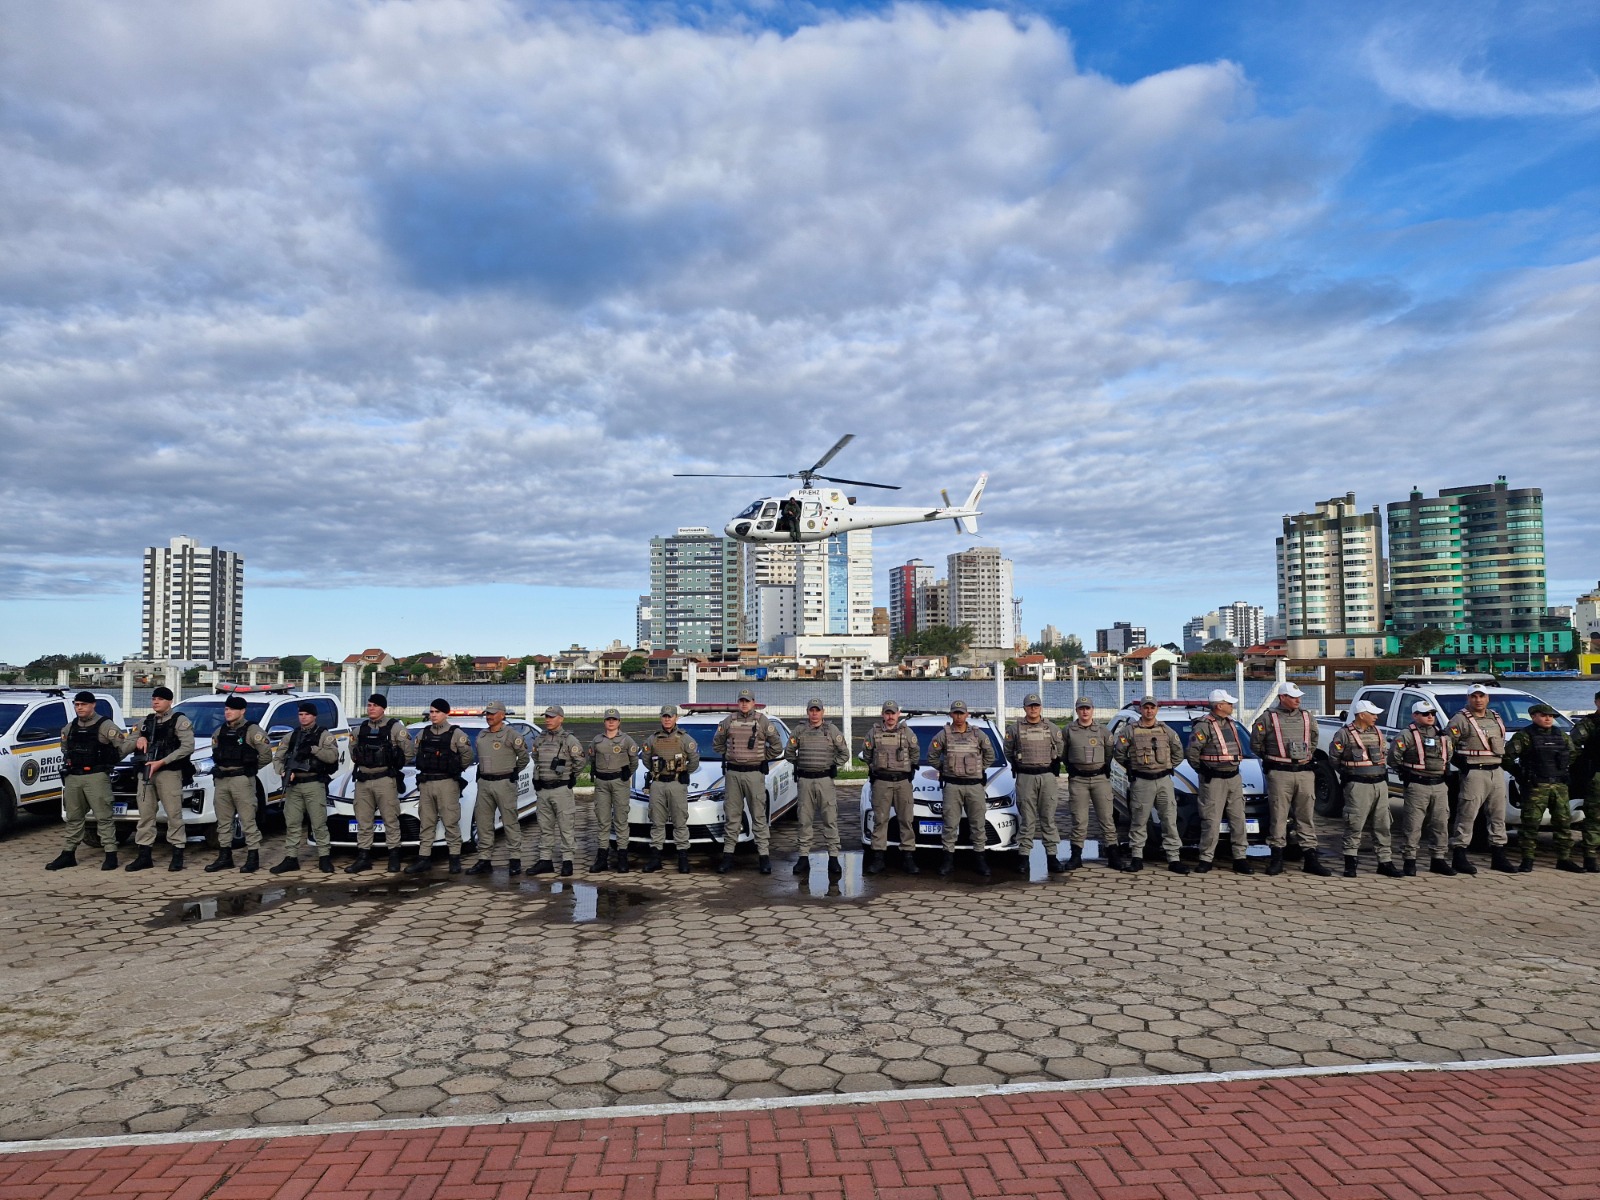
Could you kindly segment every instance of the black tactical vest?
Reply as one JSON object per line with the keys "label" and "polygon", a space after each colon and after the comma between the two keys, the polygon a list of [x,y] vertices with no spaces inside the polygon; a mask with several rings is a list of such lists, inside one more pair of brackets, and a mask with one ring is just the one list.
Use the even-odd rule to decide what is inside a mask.
{"label": "black tactical vest", "polygon": [[288,770],[297,775],[310,775],[326,783],[332,779],[336,765],[323,762],[312,754],[325,731],[314,723],[310,728],[297,729],[291,736],[290,744],[284,760]]}
{"label": "black tactical vest", "polygon": [[259,757],[255,749],[249,746],[246,739],[252,726],[249,721],[240,722],[236,731],[227,721],[219,728],[213,739],[213,772],[217,778],[232,778],[255,774],[259,764]]}
{"label": "black tactical vest", "polygon": [[102,742],[99,735],[101,726],[106,719],[101,717],[85,730],[75,719],[71,724],[65,754],[64,772],[68,775],[83,775],[108,772],[121,756],[116,747]]}
{"label": "black tactical vest", "polygon": [[1526,731],[1528,738],[1528,748],[1521,756],[1521,761],[1527,772],[1527,778],[1534,783],[1566,783],[1571,765],[1570,745],[1562,732],[1553,727],[1548,730],[1542,730],[1536,727],[1529,727]]}
{"label": "black tactical vest", "polygon": [[461,777],[462,769],[459,753],[451,746],[456,727],[447,722],[437,733],[431,725],[420,735],[415,762],[419,777],[422,781],[433,781]]}
{"label": "black tactical vest", "polygon": [[365,721],[359,726],[354,749],[355,764],[365,772],[384,772],[399,776],[401,769],[401,754],[392,739],[392,728],[397,719],[391,718],[375,725],[369,721]]}

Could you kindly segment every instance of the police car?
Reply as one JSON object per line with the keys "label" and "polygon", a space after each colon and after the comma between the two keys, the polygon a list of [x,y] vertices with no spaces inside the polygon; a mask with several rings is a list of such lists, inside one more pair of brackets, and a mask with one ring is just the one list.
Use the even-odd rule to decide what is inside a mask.
{"label": "police car", "polygon": [[[946,713],[906,710],[900,719],[916,733],[921,749],[920,764],[912,782],[917,847],[943,849],[943,787],[936,770],[929,764],[928,751],[932,738],[950,722]],[[986,821],[987,848],[991,851],[1016,850],[1019,827],[1015,779],[1005,752],[1003,734],[987,712],[969,712],[969,725],[989,737],[995,752],[994,766],[989,770],[986,785],[987,808]],[[875,826],[871,797],[871,780],[863,785],[860,804],[863,842],[870,845]],[[963,816],[958,833],[957,849],[972,849],[973,843],[967,819]],[[899,820],[891,810],[888,845],[899,849]]]}
{"label": "police car", "polygon": [[[1245,756],[1240,765],[1240,780],[1243,789],[1249,854],[1267,855],[1266,838],[1269,827],[1269,808],[1262,765],[1250,749],[1250,731],[1236,718],[1233,723]],[[1194,850],[1199,844],[1200,819],[1198,802],[1199,784],[1196,769],[1186,761],[1181,763],[1172,777],[1180,839],[1185,849]],[[1209,705],[1199,700],[1159,700],[1157,719],[1174,729],[1186,751],[1194,723],[1210,713]],[[1111,774],[1114,809],[1119,828],[1126,829],[1129,818],[1128,798],[1129,780],[1126,770],[1114,761]],[[1108,729],[1114,742],[1125,727],[1140,720],[1139,703],[1131,702],[1113,716]],[[1158,814],[1152,809],[1144,855],[1152,860],[1162,855]],[[1225,860],[1229,852],[1227,847],[1231,832],[1227,818],[1222,819],[1218,853]]]}
{"label": "police car", "polygon": [[[736,704],[705,704],[681,705],[676,727],[695,739],[701,762],[688,783],[688,803],[691,845],[723,845],[726,833],[724,769],[721,758],[711,746],[716,730],[729,713],[739,711]],[[793,809],[798,802],[798,790],[792,765],[780,760],[770,763],[765,780],[771,822]],[[636,768],[631,787],[629,815],[629,843],[650,842],[649,785],[647,774],[642,764]],[[787,747],[790,735],[783,720],[767,714],[777,733],[782,746]],[[740,844],[753,842],[748,811],[739,834]],[[641,745],[657,730],[657,725],[646,731],[632,730],[629,734]],[[668,821],[667,848],[672,849],[672,829]]]}
{"label": "police car", "polygon": [[[328,820],[331,840],[335,846],[356,847],[358,829],[354,808],[354,771],[341,777],[330,787]],[[418,816],[419,798],[415,767],[409,765],[404,768],[400,785],[399,805],[403,847],[419,846],[420,823]],[[464,786],[461,801],[460,836],[464,847],[476,846],[474,827],[477,784],[477,766],[475,762],[463,772]],[[481,708],[451,710],[447,720],[465,733],[474,746],[488,727]],[[516,778],[519,820],[525,820],[535,812],[536,800],[533,784],[532,761]],[[526,721],[507,717],[505,727],[523,736],[530,744],[539,731]],[[380,814],[375,819],[374,846],[380,848],[385,845],[386,831]],[[414,741],[427,726],[427,721],[407,725],[407,733]],[[443,823],[436,824],[434,840],[437,844],[445,841]],[[496,830],[502,826],[497,811],[495,819]]]}
{"label": "police car", "polygon": [[[77,691],[54,688],[0,687],[0,837],[11,831],[21,810],[48,811],[61,806],[63,798],[61,778],[64,758],[60,732],[76,716],[70,699]],[[123,716],[118,700],[108,695],[96,694],[95,711],[124,729]]]}

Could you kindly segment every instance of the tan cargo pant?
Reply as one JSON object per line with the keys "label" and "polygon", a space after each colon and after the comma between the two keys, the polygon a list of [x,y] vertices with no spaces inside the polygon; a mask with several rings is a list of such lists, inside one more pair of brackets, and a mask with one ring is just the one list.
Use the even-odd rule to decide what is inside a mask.
{"label": "tan cargo pant", "polygon": [[687,785],[671,780],[655,780],[650,783],[649,813],[651,826],[650,847],[657,852],[664,848],[667,824],[670,818],[674,831],[674,844],[679,851],[687,851],[690,847]]}
{"label": "tan cargo pant", "polygon": [[1402,845],[1402,859],[1417,859],[1425,824],[1432,850],[1432,858],[1450,858],[1448,830],[1449,805],[1448,788],[1446,783],[1430,784],[1407,782],[1405,789],[1404,826]]}
{"label": "tan cargo pant", "polygon": [[1107,776],[1071,777],[1067,783],[1072,823],[1071,844],[1080,851],[1086,839],[1091,800],[1100,829],[1101,841],[1114,846],[1118,840],[1114,817],[1113,796],[1110,780]]}
{"label": "tan cargo pant", "polygon": [[1487,807],[1486,824],[1490,846],[1503,847],[1507,844],[1506,815],[1507,799],[1504,771],[1497,766],[1490,769],[1474,769],[1461,771],[1456,817],[1451,830],[1451,847],[1467,848],[1470,844],[1479,810]]}
{"label": "tan cargo pant", "polygon": [[247,850],[259,851],[262,841],[256,814],[257,805],[256,776],[250,775],[215,779],[214,808],[217,819],[217,842],[220,849],[229,850],[232,845],[234,820],[236,813],[243,832]]}
{"label": "tan cargo pant", "polygon": [[945,852],[953,853],[958,842],[960,821],[964,813],[967,818],[971,843],[974,853],[986,853],[988,834],[986,817],[987,811],[987,794],[984,784],[961,784],[945,783],[943,787],[942,844]]}
{"label": "tan cargo pant", "polygon": [[1016,795],[1020,818],[1019,853],[1025,857],[1030,854],[1036,839],[1042,839],[1047,853],[1054,856],[1061,839],[1056,817],[1059,800],[1059,779],[1053,774],[1047,772],[1038,774],[1016,774]]}
{"label": "tan cargo pant", "polygon": [[186,842],[186,831],[181,802],[182,790],[181,773],[177,770],[162,770],[152,779],[142,779],[138,791],[138,820],[135,832],[135,843],[141,847],[152,847],[156,842],[157,804],[164,811],[166,818],[166,840],[175,849],[182,849]]}
{"label": "tan cargo pant", "polygon": [[64,848],[70,854],[84,841],[87,817],[92,813],[103,853],[115,853],[117,845],[112,793],[109,775],[98,771],[85,775],[65,776],[63,782],[63,795],[66,818]]}
{"label": "tan cargo pant", "polygon": [[729,769],[725,773],[725,827],[724,852],[730,855],[734,852],[742,829],[745,810],[748,805],[752,838],[760,855],[769,855],[770,835],[770,819],[765,776],[758,770]]}
{"label": "tan cargo pant", "polygon": [[631,795],[631,778],[625,777],[613,780],[594,780],[594,802],[598,841],[601,848],[607,848],[610,842],[625,849],[629,841],[629,818]]}
{"label": "tan cargo pant", "polygon": [[892,808],[898,820],[898,842],[901,849],[908,852],[916,849],[916,825],[914,811],[913,785],[911,780],[894,781],[873,780],[871,797],[874,820],[871,848],[880,852],[887,849],[890,824],[890,812]]}
{"label": "tan cargo pant", "polygon": [[303,824],[309,820],[311,836],[308,846],[313,846],[319,857],[331,855],[331,841],[327,819],[327,787],[320,780],[289,784],[285,789],[284,812],[286,827],[284,857],[297,859],[303,833]]}
{"label": "tan cargo pant", "polygon": [[803,857],[813,850],[814,825],[820,821],[825,848],[830,856],[837,857],[841,851],[836,788],[832,777],[797,779],[799,796],[798,800],[799,852]]}
{"label": "tan cargo pant", "polygon": [[356,778],[355,783],[353,806],[357,824],[357,845],[360,852],[371,852],[375,839],[375,819],[381,816],[386,847],[391,851],[399,851],[403,838],[396,780],[389,774],[372,779]]}
{"label": "tan cargo pant", "polygon": [[497,811],[502,825],[509,857],[518,860],[522,857],[523,841],[517,802],[516,779],[484,781],[480,779],[477,784],[475,811],[476,841],[478,861],[490,862],[495,839],[495,818]]}
{"label": "tan cargo pant", "polygon": [[418,811],[420,828],[418,854],[421,859],[431,855],[437,836],[437,826],[442,823],[448,852],[453,858],[461,854],[460,816],[461,785],[454,779],[421,781],[418,786]]}
{"label": "tan cargo pant", "polygon": [[1152,779],[1141,778],[1130,774],[1128,800],[1130,816],[1129,842],[1131,855],[1142,856],[1148,836],[1148,825],[1152,808],[1156,812],[1160,825],[1163,852],[1168,862],[1177,862],[1181,856],[1182,841],[1178,830],[1174,787],[1170,776]]}
{"label": "tan cargo pant", "polygon": [[1392,862],[1391,815],[1387,779],[1369,781],[1347,780],[1344,785],[1344,828],[1343,853],[1347,858],[1358,855],[1363,833],[1370,819],[1375,853],[1379,862]]}
{"label": "tan cargo pant", "polygon": [[575,823],[576,801],[572,788],[565,786],[542,786],[537,789],[536,817],[539,837],[539,858],[553,862],[562,862],[573,859],[575,852]]}
{"label": "tan cargo pant", "polygon": [[1270,848],[1282,849],[1287,845],[1287,822],[1292,815],[1296,828],[1296,844],[1304,850],[1317,850],[1318,842],[1315,820],[1315,773],[1310,771],[1267,770],[1266,776],[1270,821],[1267,843]]}
{"label": "tan cargo pant", "polygon": [[1200,814],[1199,857],[1201,862],[1213,862],[1220,838],[1221,823],[1224,818],[1229,822],[1232,857],[1236,860],[1246,857],[1248,850],[1248,837],[1242,780],[1238,775],[1227,778],[1210,778],[1202,776],[1198,801]]}

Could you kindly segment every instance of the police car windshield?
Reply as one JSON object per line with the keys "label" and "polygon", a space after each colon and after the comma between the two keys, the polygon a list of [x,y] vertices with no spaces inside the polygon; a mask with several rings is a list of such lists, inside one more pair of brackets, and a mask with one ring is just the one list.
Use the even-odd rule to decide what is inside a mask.
{"label": "police car windshield", "polygon": [[[1531,717],[1528,710],[1534,705],[1542,702],[1536,697],[1522,693],[1490,694],[1488,708],[1499,716],[1508,730],[1515,731],[1531,724]],[[1447,721],[1466,707],[1467,696],[1462,694],[1440,695],[1432,697],[1443,712]],[[1558,714],[1555,718],[1555,727],[1567,731],[1573,729],[1573,724],[1566,716]]]}
{"label": "police car windshield", "polygon": [[[175,711],[182,713],[191,721],[196,738],[213,738],[226,718],[226,708],[222,702],[200,701],[184,701],[175,706]],[[259,724],[267,709],[266,701],[246,702],[245,717],[248,722]]]}
{"label": "police car windshield", "polygon": [[721,762],[721,756],[712,749],[712,741],[720,721],[715,723],[697,722],[685,722],[680,720],[678,728],[693,738],[697,746],[702,762]]}
{"label": "police car windshield", "polygon": [[[934,736],[944,727],[940,725],[916,725],[912,727],[918,738],[921,749],[921,765],[929,765],[929,746]],[[1001,740],[993,729],[987,726],[971,725],[987,735],[994,749],[995,755],[994,762],[996,766],[1004,765],[1007,761]]]}
{"label": "police car windshield", "polygon": [[27,705],[17,704],[0,704],[0,735],[8,732],[27,707]]}

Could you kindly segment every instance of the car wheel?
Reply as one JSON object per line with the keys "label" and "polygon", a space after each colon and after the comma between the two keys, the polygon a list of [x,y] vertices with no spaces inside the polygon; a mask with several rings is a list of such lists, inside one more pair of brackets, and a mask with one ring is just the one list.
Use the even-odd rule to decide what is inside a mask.
{"label": "car wheel", "polygon": [[9,784],[0,783],[0,837],[9,836],[15,828],[18,820],[18,807],[16,797]]}
{"label": "car wheel", "polygon": [[1314,806],[1316,814],[1324,819],[1342,816],[1343,805],[1336,773],[1329,762],[1320,759],[1313,766],[1314,784]]}

